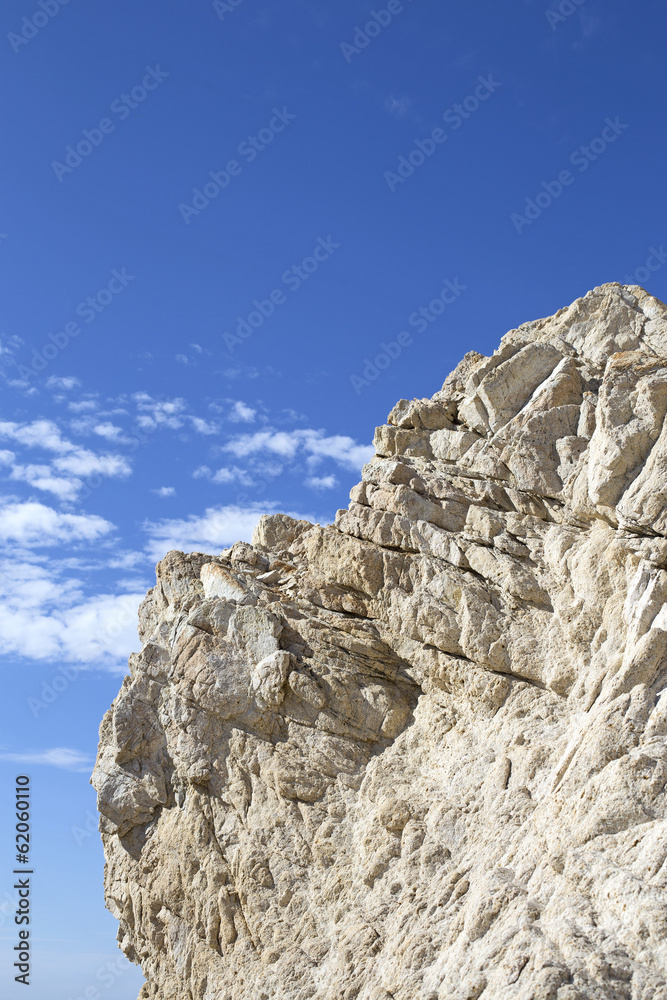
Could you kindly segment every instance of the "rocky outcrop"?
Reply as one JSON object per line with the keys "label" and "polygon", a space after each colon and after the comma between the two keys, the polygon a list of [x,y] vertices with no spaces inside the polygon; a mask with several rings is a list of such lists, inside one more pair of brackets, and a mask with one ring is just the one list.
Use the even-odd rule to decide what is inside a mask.
{"label": "rocky outcrop", "polygon": [[120,924],[119,945],[147,976],[141,996],[153,1000],[357,999],[362,1000],[667,1000],[667,308],[639,287],[603,285],[552,317],[509,332],[492,358],[469,352],[434,398],[399,402],[375,437],[376,454],[332,527],[276,516],[261,519],[251,545],[239,543],[219,556],[170,552],[139,614],[143,647],[102,725],[95,776],[106,859],[106,900]]}

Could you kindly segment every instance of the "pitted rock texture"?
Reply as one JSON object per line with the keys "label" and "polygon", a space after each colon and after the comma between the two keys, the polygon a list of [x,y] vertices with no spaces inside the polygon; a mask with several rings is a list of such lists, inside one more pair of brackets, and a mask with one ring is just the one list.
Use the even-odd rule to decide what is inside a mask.
{"label": "pitted rock texture", "polygon": [[95,775],[106,860],[106,900],[120,924],[119,945],[145,973],[144,1000],[343,1000],[667,1000],[667,307],[636,286],[602,285],[554,316],[509,332],[492,358],[469,353],[432,399],[400,401],[376,436],[376,453],[333,525],[324,527],[278,515],[262,519],[251,544],[238,543],[220,555],[168,553],[139,614],[143,647],[103,723]]}

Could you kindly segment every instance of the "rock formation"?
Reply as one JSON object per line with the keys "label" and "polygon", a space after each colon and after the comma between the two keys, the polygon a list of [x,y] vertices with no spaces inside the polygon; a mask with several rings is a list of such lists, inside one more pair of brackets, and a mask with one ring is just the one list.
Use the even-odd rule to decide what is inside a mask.
{"label": "rock formation", "polygon": [[169,553],[157,566],[157,582],[140,608],[141,653],[130,658],[130,673],[102,725],[95,776],[106,859],[106,900],[120,924],[119,946],[145,973],[144,1000],[391,1000],[667,1000],[667,307],[636,286],[602,285],[555,315],[509,332],[492,358],[469,352],[433,398],[399,402],[375,436],[376,454],[333,525],[324,527],[278,515],[261,519],[251,544],[238,543],[220,555]]}

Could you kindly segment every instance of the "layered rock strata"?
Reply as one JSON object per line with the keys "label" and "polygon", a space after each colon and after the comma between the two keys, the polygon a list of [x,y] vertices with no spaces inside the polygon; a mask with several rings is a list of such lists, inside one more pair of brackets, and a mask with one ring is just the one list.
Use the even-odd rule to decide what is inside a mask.
{"label": "layered rock strata", "polygon": [[277,515],[261,519],[251,544],[238,543],[220,555],[168,553],[140,610],[141,648],[102,727],[95,775],[106,861],[106,902],[119,921],[119,945],[146,975],[143,1000],[413,1000],[667,1000],[667,307],[639,287],[602,285],[554,316],[510,331],[491,358],[469,352],[433,398],[399,402],[375,436],[376,454],[333,525],[323,527]]}

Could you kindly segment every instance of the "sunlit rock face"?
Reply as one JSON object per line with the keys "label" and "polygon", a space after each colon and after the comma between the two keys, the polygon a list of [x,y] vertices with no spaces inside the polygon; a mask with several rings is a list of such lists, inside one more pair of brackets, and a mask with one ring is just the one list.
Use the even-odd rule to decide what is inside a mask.
{"label": "sunlit rock face", "polygon": [[130,673],[102,725],[95,776],[106,859],[106,900],[120,924],[119,945],[146,975],[141,997],[152,1000],[393,1000],[667,1000],[667,428],[667,307],[636,286],[599,286],[566,309],[506,334],[492,358],[468,353],[434,398],[399,402],[375,436],[376,454],[333,525],[324,527],[278,515],[262,519],[251,545],[239,543],[220,555],[168,553],[140,610],[141,652],[130,659]]}

